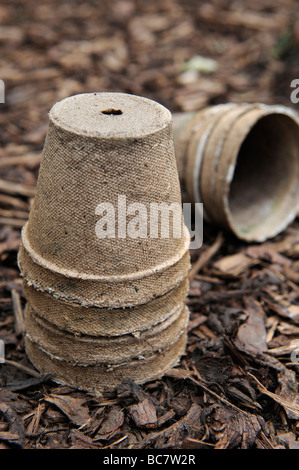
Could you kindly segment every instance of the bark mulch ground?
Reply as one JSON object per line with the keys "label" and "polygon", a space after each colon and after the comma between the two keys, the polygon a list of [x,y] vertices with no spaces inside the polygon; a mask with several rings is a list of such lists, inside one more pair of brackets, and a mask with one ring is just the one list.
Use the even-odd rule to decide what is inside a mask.
{"label": "bark mulch ground", "polygon": [[[129,381],[101,397],[94,397],[87,393],[54,383],[50,377],[41,376],[30,363],[24,351],[24,327],[22,313],[25,302],[16,257],[20,241],[20,229],[27,219],[34,192],[49,110],[56,101],[72,94],[94,91],[123,91],[155,99],[174,112],[195,110],[207,105],[231,101],[277,103],[296,108],[290,100],[292,79],[299,78],[298,46],[299,42],[299,11],[295,0],[273,2],[268,0],[230,2],[223,0],[204,2],[172,0],[146,2],[141,0],[40,2],[24,1],[2,2],[0,9],[1,78],[5,83],[6,104],[0,104],[0,339],[4,340],[6,363],[0,365],[0,448],[53,449],[73,448],[86,449],[227,449],[231,448],[298,449],[299,398],[298,393],[299,281],[299,219],[274,239],[261,244],[246,244],[217,228],[205,224],[203,246],[191,252],[193,263],[188,303],[191,312],[187,349],[179,364],[163,377],[141,386]],[[199,55],[213,60],[203,64],[191,59]]]}

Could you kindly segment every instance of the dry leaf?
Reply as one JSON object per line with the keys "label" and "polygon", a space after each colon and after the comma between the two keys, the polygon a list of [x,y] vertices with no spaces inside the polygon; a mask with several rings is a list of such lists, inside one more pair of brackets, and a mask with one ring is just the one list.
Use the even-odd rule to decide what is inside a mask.
{"label": "dry leaf", "polygon": [[121,427],[124,422],[124,414],[120,407],[116,405],[116,406],[111,407],[107,415],[103,421],[96,435],[94,440],[101,439],[107,439],[113,436],[117,430]]}
{"label": "dry leaf", "polygon": [[156,409],[153,403],[150,399],[146,398],[137,404],[134,404],[128,407],[129,414],[137,427],[155,427],[157,423],[157,418]]}
{"label": "dry leaf", "polygon": [[224,257],[219,260],[212,265],[222,274],[237,277],[245,271],[256,264],[259,263],[259,259],[254,259],[241,252],[228,256]]}
{"label": "dry leaf", "polygon": [[211,426],[214,431],[217,442],[215,449],[226,449],[241,446],[241,448],[250,448],[254,443],[261,429],[261,425],[256,416],[248,413],[215,405],[212,419]]}
{"label": "dry leaf", "polygon": [[241,344],[242,348],[249,350],[262,352],[267,350],[266,333],[266,317],[264,312],[259,303],[255,299],[251,298],[247,298],[245,301],[246,306],[245,311],[248,315],[246,322],[240,326],[238,332],[236,340]]}
{"label": "dry leaf", "polygon": [[54,405],[62,411],[69,419],[73,423],[78,426],[82,426],[89,420],[90,416],[87,408],[82,405],[86,403],[86,399],[82,398],[73,397],[69,395],[58,395],[52,394],[45,397],[45,401]]}
{"label": "dry leaf", "polygon": [[299,404],[297,404],[298,398],[297,399],[298,395],[297,386],[296,384],[296,389],[293,389],[293,393],[294,393],[296,397],[294,400],[294,395],[291,396],[291,400],[280,395],[279,394],[268,391],[267,388],[262,385],[255,376],[248,372],[248,376],[249,374],[256,382],[260,391],[271,398],[278,403],[288,412],[289,416],[293,418],[294,419],[298,419],[299,415]]}

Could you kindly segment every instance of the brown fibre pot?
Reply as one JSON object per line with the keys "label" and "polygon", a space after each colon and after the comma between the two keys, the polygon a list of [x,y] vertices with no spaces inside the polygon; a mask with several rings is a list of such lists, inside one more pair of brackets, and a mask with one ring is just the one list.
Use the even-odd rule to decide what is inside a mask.
{"label": "brown fibre pot", "polygon": [[[49,126],[42,157],[36,194],[27,224],[22,228],[22,242],[18,257],[19,267],[24,280],[24,291],[27,301],[25,316],[26,335],[25,344],[28,357],[40,371],[51,375],[53,380],[98,394],[105,390],[114,388],[127,378],[143,383],[158,377],[178,362],[186,346],[189,311],[185,304],[188,288],[188,273],[190,268],[189,233],[184,224],[181,202],[180,186],[174,153],[171,114],[166,108],[148,99],[119,93],[92,93],[70,97],[54,105],[49,114]],[[161,212],[159,229],[152,234],[152,203],[157,207],[173,206],[173,213]],[[106,221],[101,226],[101,237],[97,228],[102,218]],[[129,237],[128,219],[134,229]],[[169,215],[169,226],[165,228],[165,215]],[[119,196],[125,201],[125,205],[119,206]],[[145,233],[140,234],[140,227],[145,228]],[[136,210],[139,215],[136,223]]]}
{"label": "brown fibre pot", "polygon": [[75,335],[59,329],[54,325],[40,318],[28,303],[25,312],[26,336],[43,350],[57,359],[64,360],[74,364],[83,366],[95,364],[121,364],[128,363],[137,358],[145,358],[157,352],[174,343],[181,333],[186,329],[189,315],[187,308],[184,304],[180,305],[169,318],[152,326],[148,329],[137,334],[126,334],[119,336],[113,337],[82,335]]}
{"label": "brown fibre pot", "polygon": [[299,125],[298,116],[288,107],[259,104],[239,104],[229,103],[203,109],[196,113],[188,113],[174,114],[174,138],[177,164],[184,197],[192,203],[203,203],[204,219],[233,232],[240,239],[250,242],[262,242],[282,232],[295,219],[299,206]]}
{"label": "brown fibre pot", "polygon": [[131,334],[137,335],[141,332],[148,329],[172,316],[177,309],[184,303],[188,292],[189,283],[187,277],[184,282],[164,295],[144,304],[123,308],[115,308],[83,307],[77,304],[73,304],[66,302],[54,297],[50,294],[39,291],[33,287],[27,285],[24,281],[24,293],[27,300],[30,305],[39,317],[57,326],[58,329],[77,335],[103,336],[110,337]]}
{"label": "brown fibre pot", "polygon": [[159,378],[178,363],[179,358],[184,354],[187,340],[187,333],[184,329],[173,344],[167,345],[164,349],[155,352],[151,355],[143,359],[139,358],[134,359],[129,362],[117,364],[101,363],[84,366],[78,365],[72,362],[61,360],[45,351],[27,337],[25,337],[25,345],[27,353],[34,366],[44,374],[49,374],[54,377],[56,382],[67,385],[90,392],[95,395],[101,396],[103,391],[112,390],[123,381],[129,378],[139,385],[149,381]]}

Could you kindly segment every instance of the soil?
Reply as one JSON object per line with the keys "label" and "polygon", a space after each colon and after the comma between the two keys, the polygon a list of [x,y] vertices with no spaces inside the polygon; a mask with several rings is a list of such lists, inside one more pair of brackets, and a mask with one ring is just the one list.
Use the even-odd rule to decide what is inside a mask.
{"label": "soil", "polygon": [[[261,102],[289,106],[296,111],[297,103],[291,101],[292,81],[299,77],[299,9],[295,0],[225,1],[143,0],[38,2],[24,1],[1,2],[0,10],[1,78],[5,85],[5,103],[0,104],[0,338],[5,343],[5,363],[0,364],[0,448],[51,449],[256,449],[298,449],[299,398],[298,393],[299,354],[296,343],[299,333],[299,222],[298,217],[280,236],[261,244],[247,244],[216,227],[205,223],[203,246],[190,252],[193,265],[187,302],[191,312],[186,351],[179,364],[162,377],[141,386],[129,381],[100,397],[57,384],[34,369],[24,352],[24,323],[22,313],[25,301],[16,258],[20,242],[20,230],[27,219],[34,194],[41,153],[47,128],[49,110],[56,101],[73,94],[97,91],[118,91],[140,95],[156,100],[174,112],[198,110],[204,106],[227,102]],[[212,60],[203,62],[197,55]]]}

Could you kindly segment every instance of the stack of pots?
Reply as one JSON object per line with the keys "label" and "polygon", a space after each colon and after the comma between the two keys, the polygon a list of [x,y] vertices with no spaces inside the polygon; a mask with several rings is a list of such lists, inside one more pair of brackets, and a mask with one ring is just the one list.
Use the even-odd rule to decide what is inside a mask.
{"label": "stack of pots", "polygon": [[236,237],[247,242],[262,242],[280,233],[293,221],[299,211],[299,123],[297,114],[292,110],[284,106],[268,105],[258,103],[246,104],[227,103],[206,108],[194,113],[180,113],[173,115],[174,125],[174,139],[177,163],[184,199],[193,203],[202,203],[204,219],[232,232]]}
{"label": "stack of pots", "polygon": [[89,93],[69,97],[55,104],[49,114],[49,124],[39,174],[36,194],[27,224],[22,228],[22,240],[18,260],[27,301],[25,312],[26,332],[25,343],[27,355],[35,367],[58,382],[95,393],[114,388],[128,377],[139,384],[159,377],[176,364],[185,350],[189,313],[185,303],[188,290],[189,252],[189,234],[184,224],[181,210],[179,237],[170,222],[169,236],[161,236],[161,229],[152,236],[151,208],[174,204],[181,208],[181,193],[174,152],[171,114],[167,109],[152,100],[122,93]]}

